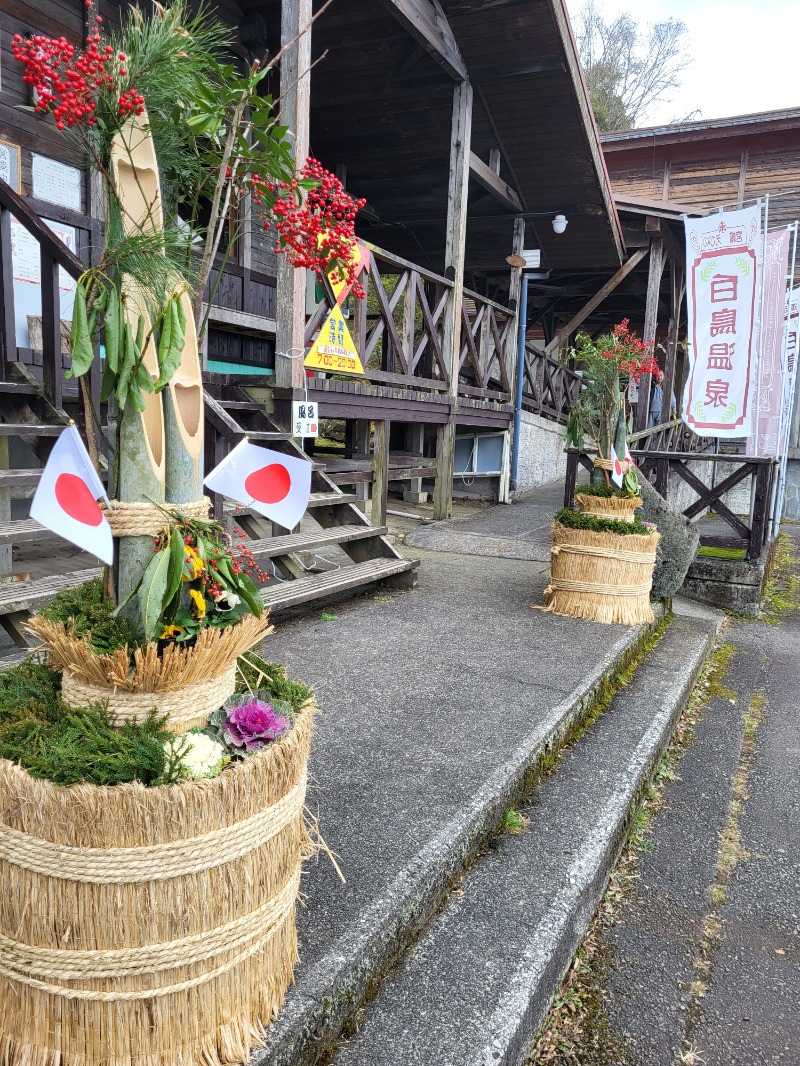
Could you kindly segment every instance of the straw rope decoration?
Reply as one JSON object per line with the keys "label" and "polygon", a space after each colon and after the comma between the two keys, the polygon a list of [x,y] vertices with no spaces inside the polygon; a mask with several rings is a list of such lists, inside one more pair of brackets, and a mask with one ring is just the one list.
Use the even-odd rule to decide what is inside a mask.
{"label": "straw rope decoration", "polygon": [[[109,505],[101,503],[101,509],[108,520],[114,537],[123,537],[158,536],[166,526],[173,526],[177,524],[176,520],[166,513],[164,509],[148,502],[131,502],[112,500]],[[201,500],[180,504],[179,511],[187,519],[208,518],[211,505],[211,498],[203,496]]]}
{"label": "straw rope decoration", "polygon": [[281,1004],[298,956],[294,910],[302,861],[313,849],[303,818],[308,756],[315,706],[311,702],[298,713],[294,727],[280,741],[228,767],[219,777],[151,789],[135,783],[107,788],[85,785],[62,788],[32,777],[16,764],[0,759],[0,1031],[0,1060],[6,1066],[219,1066],[246,1061]]}
{"label": "straw rope decoration", "polygon": [[224,673],[204,681],[195,683],[178,690],[161,690],[153,692],[127,692],[83,684],[67,672],[62,675],[62,698],[69,707],[82,708],[93,703],[109,701],[117,726],[125,722],[144,720],[154,709],[159,716],[167,715],[169,728],[176,733],[186,732],[196,727],[205,726],[209,717],[235,692],[237,667],[234,662]]}
{"label": "straw rope decoration", "polygon": [[659,535],[622,534],[568,528],[555,521],[553,526],[551,556],[551,580],[545,591],[546,605],[535,608],[558,614],[606,623],[635,624],[652,623],[654,618],[650,604],[650,593]]}

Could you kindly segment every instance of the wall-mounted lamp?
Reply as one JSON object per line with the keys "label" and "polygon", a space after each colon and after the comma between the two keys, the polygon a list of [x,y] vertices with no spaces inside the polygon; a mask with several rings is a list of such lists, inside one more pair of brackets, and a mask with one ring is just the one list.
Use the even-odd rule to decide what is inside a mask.
{"label": "wall-mounted lamp", "polygon": [[554,232],[559,235],[564,233],[568,224],[568,220],[564,214],[557,214],[552,220],[552,227]]}

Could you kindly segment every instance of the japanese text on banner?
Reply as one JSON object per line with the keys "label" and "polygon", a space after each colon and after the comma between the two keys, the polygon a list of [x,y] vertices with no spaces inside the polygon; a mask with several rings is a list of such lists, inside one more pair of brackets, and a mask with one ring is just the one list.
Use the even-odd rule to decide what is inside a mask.
{"label": "japanese text on banner", "polygon": [[751,387],[753,399],[747,448],[747,455],[772,456],[778,455],[779,435],[782,411],[784,365],[784,332],[786,317],[787,279],[791,232],[785,228],[767,235],[764,262],[763,284],[764,288],[760,368],[757,360],[753,359]]}
{"label": "japanese text on banner", "polygon": [[761,209],[756,206],[745,210],[717,214],[707,219],[686,219],[688,333],[690,366],[682,413],[685,423],[700,436],[741,437],[748,431],[748,405],[751,401],[751,371],[755,358],[755,335],[757,295],[760,291]]}

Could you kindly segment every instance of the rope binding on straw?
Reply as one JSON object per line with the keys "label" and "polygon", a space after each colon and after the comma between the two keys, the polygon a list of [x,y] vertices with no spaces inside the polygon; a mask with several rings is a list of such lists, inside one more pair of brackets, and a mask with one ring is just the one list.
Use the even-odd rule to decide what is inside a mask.
{"label": "rope binding on straw", "polygon": [[[148,502],[131,502],[112,500],[109,505],[100,503],[101,509],[109,522],[114,537],[158,536],[166,526],[175,526],[178,522],[161,507]],[[209,497],[205,496],[198,500],[174,506],[186,519],[201,518],[208,518],[211,502]]]}

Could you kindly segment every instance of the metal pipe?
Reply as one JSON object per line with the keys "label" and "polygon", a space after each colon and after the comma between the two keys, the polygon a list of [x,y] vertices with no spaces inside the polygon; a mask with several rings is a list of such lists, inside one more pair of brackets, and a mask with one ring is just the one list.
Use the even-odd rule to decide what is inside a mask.
{"label": "metal pipe", "polygon": [[516,492],[520,445],[520,434],[523,388],[524,368],[524,358],[526,338],[528,291],[529,278],[527,274],[523,273],[521,281],[520,308],[518,322],[518,361],[516,378],[514,426],[510,486],[512,492]]}

